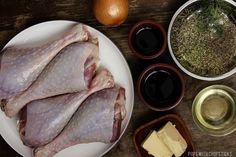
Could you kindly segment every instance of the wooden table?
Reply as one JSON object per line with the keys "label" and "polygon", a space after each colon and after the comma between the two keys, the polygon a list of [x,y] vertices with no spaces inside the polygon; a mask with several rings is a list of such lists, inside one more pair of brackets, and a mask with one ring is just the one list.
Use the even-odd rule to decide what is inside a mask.
{"label": "wooden table", "polygon": [[[132,71],[134,83],[136,83],[137,78],[142,70],[150,64],[163,62],[175,65],[174,64],[168,52],[168,51],[158,59],[146,62],[138,59],[130,52],[127,41],[129,29],[138,21],[146,19],[151,19],[163,25],[167,29],[168,25],[173,14],[186,0],[129,0],[129,16],[125,23],[118,27],[108,28],[101,25],[95,20],[91,10],[91,0],[0,0],[0,46],[1,48],[15,35],[22,30],[34,24],[45,21],[58,19],[79,21],[89,25],[99,30],[109,37],[118,47],[123,53]],[[146,108],[140,101],[136,95],[135,98],[134,108],[132,118],[127,130],[119,142],[105,157],[137,157],[136,151],[132,142],[132,138],[135,130],[139,126],[164,114],[171,113],[178,113],[186,123],[190,131],[191,131],[193,140],[197,147],[198,151],[208,151],[232,152],[233,157],[236,157],[236,132],[224,137],[212,137],[200,131],[194,123],[191,114],[191,105],[195,95],[203,88],[212,84],[224,84],[236,89],[236,75],[221,81],[211,82],[200,81],[185,75],[186,81],[186,91],[183,100],[178,107],[171,111],[166,113],[162,113],[154,112]],[[16,157],[20,156],[0,137],[0,157]]]}

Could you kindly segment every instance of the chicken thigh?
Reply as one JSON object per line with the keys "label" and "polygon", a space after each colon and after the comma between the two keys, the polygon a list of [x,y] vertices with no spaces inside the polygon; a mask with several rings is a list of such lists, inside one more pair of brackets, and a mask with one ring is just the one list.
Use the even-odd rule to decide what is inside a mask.
{"label": "chicken thigh", "polygon": [[32,101],[62,94],[76,92],[88,89],[89,85],[91,81],[95,70],[96,70],[99,58],[99,51],[97,45],[90,42],[78,42],[69,45],[63,49],[61,51],[47,66],[39,76],[35,82],[25,91],[15,97],[11,98],[4,102],[2,102],[2,108],[5,112],[8,117],[12,117],[16,115],[26,104]]}
{"label": "chicken thigh", "polygon": [[44,99],[33,101],[27,105],[22,117],[20,121],[20,133],[22,140],[24,144],[32,147],[38,147],[46,144],[56,137],[62,130],[66,125],[73,115],[78,108],[88,96],[95,92],[106,88],[110,88],[114,86],[114,82],[113,78],[111,74],[108,70],[102,70],[96,75],[91,84],[89,89],[76,93],[68,94],[60,96]]}
{"label": "chicken thigh", "polygon": [[86,100],[80,107],[73,116],[69,123],[64,129],[53,141],[46,145],[38,148],[34,150],[34,157],[52,157],[58,152],[66,148],[77,144],[95,142],[111,143],[115,141],[119,138],[120,134],[121,127],[121,123],[125,116],[125,90],[121,87],[115,87],[103,90],[95,93]]}
{"label": "chicken thigh", "polygon": [[9,47],[5,49],[1,52],[0,63],[0,100],[7,99],[17,95],[28,88],[32,83],[38,76],[49,62],[66,46],[74,42],[79,41],[84,41],[88,40],[88,32],[82,24],[77,24],[61,38],[41,46],[40,47],[20,49],[16,47]]}

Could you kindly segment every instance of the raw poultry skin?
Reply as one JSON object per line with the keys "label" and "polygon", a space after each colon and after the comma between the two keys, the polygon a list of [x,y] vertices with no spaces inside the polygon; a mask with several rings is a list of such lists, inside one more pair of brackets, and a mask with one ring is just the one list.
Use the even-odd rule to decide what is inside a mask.
{"label": "raw poultry skin", "polygon": [[95,71],[97,67],[99,54],[98,45],[94,44],[90,42],[78,42],[71,44],[66,47],[50,62],[39,76],[35,82],[25,91],[19,95],[16,96],[6,101],[2,108],[5,112],[8,117],[12,117],[16,116],[19,111],[28,103],[32,101],[62,94],[69,93],[77,92],[79,91],[88,89],[89,84]]}
{"label": "raw poultry skin", "polygon": [[73,115],[78,108],[87,97],[93,93],[106,88],[110,88],[114,86],[114,82],[113,78],[111,74],[108,70],[102,70],[96,75],[91,84],[89,89],[76,93],[69,94],[40,100],[33,101],[26,106],[25,112],[23,117],[20,121],[20,133],[22,140],[24,144],[32,147],[38,147],[46,144],[54,139],[62,130],[66,125]]}
{"label": "raw poultry skin", "polygon": [[79,41],[84,41],[88,40],[88,33],[85,27],[81,24],[77,24],[61,38],[46,44],[39,47],[31,48],[24,48],[20,49],[16,47],[9,47],[0,52],[0,101],[5,101],[10,98],[17,95],[28,88],[32,83],[38,76],[49,62],[66,46],[74,42]]}
{"label": "raw poultry skin", "polygon": [[95,142],[99,142],[110,143],[116,141],[120,135],[121,123],[125,116],[125,90],[121,87],[117,87],[117,86],[109,89],[105,89],[94,94],[87,99],[80,107],[73,116],[69,123],[64,129],[53,141],[46,145],[38,148],[34,150],[34,157],[52,157],[58,152],[64,149],[77,144]]}

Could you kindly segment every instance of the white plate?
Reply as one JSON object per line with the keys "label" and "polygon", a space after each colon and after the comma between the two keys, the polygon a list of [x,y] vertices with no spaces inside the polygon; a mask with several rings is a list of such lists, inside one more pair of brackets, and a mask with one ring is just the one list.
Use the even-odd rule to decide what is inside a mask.
{"label": "white plate", "polygon": [[[99,41],[99,49],[101,62],[101,66],[106,67],[113,75],[116,83],[122,86],[126,89],[126,99],[127,97],[126,106],[127,114],[122,124],[122,131],[121,136],[124,133],[130,120],[133,108],[134,93],[133,88],[133,83],[130,70],[125,59],[122,54],[116,46],[104,35],[100,32],[91,27],[87,26],[90,32],[94,35],[98,37]],[[8,42],[8,43],[5,47],[13,45],[17,45],[20,47],[27,47],[38,46],[44,43],[59,37],[67,30],[75,24],[75,22],[69,21],[50,21],[35,25],[21,32]],[[20,154],[25,157],[31,157],[31,149],[23,145],[22,141],[20,139],[16,124],[17,118],[10,119],[6,117],[4,113],[0,111],[0,131],[1,135],[10,146],[16,151]],[[55,155],[55,157],[66,157],[64,156],[73,157],[95,157],[102,156],[112,148],[116,143],[111,144],[107,144],[101,143],[96,142],[96,143],[85,144],[81,144],[73,146],[62,151]]]}

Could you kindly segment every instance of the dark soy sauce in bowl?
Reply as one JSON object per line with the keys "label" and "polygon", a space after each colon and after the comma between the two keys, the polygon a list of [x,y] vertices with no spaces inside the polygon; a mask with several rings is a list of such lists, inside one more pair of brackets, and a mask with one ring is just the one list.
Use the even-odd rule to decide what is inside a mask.
{"label": "dark soy sauce in bowl", "polygon": [[151,28],[152,27],[145,27],[143,28],[142,28],[135,34],[134,39],[134,47],[136,50],[144,55],[152,55],[159,51],[162,47],[164,40],[162,33],[160,30]]}
{"label": "dark soy sauce in bowl", "polygon": [[135,24],[130,31],[129,36],[128,43],[131,50],[138,58],[143,59],[152,59],[156,58],[162,54],[165,50],[167,45],[167,39],[165,30],[161,25],[150,20],[145,20]]}
{"label": "dark soy sauce in bowl", "polygon": [[140,79],[139,80],[139,94],[141,99],[144,103],[145,104],[152,109],[158,111],[164,111],[169,110],[175,107],[181,100],[183,96],[184,90],[184,84],[182,76],[179,73],[176,69],[168,65],[162,64],[158,65],[158,64],[151,67],[147,68],[147,70],[142,74]]}

